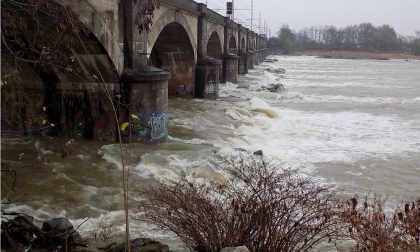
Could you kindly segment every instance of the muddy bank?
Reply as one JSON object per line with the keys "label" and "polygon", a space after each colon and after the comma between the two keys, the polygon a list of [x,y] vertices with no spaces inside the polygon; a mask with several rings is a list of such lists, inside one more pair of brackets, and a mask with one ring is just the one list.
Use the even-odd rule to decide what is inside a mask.
{"label": "muddy bank", "polygon": [[378,60],[397,59],[416,60],[420,60],[420,55],[413,55],[400,52],[386,52],[364,51],[358,51],[336,50],[306,50],[302,51],[302,55],[317,56],[324,58],[347,59],[374,59]]}
{"label": "muddy bank", "polygon": [[[89,238],[81,236],[77,230],[79,228],[73,226],[67,218],[56,218],[43,222],[41,227],[34,217],[17,213],[2,212],[1,235],[1,248],[7,251],[31,251],[35,252],[50,251],[74,251],[93,252],[97,251],[116,252],[125,252],[125,244],[122,239],[115,241],[107,239],[100,243]],[[147,238],[137,238],[130,241],[132,251],[146,252],[170,252],[169,247],[151,239]],[[101,233],[101,230],[96,231]]]}

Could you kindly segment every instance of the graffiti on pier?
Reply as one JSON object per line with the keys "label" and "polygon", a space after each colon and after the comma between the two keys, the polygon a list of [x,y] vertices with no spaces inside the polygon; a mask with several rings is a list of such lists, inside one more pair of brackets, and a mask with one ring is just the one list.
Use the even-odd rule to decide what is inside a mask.
{"label": "graffiti on pier", "polygon": [[212,94],[216,94],[217,92],[217,87],[215,82],[213,81],[209,81],[209,82],[206,86],[205,93],[208,95]]}
{"label": "graffiti on pier", "polygon": [[194,89],[192,84],[190,83],[185,83],[187,84],[182,84],[178,85],[176,93],[178,95],[188,95],[186,96],[191,95],[191,97],[194,93]]}
{"label": "graffiti on pier", "polygon": [[101,129],[97,129],[97,134],[99,141],[104,142],[102,141],[110,142],[115,140],[115,136],[113,131],[108,129],[103,129],[99,128]]}
{"label": "graffiti on pier", "polygon": [[164,137],[168,134],[167,125],[167,123],[168,117],[166,112],[161,112],[163,113],[157,114],[153,113],[151,117],[150,123],[151,133],[151,137],[152,141],[155,141],[160,139]]}
{"label": "graffiti on pier", "polygon": [[157,141],[164,137],[168,135],[167,123],[168,117],[166,111],[159,113],[153,113],[141,112],[137,113],[138,120],[135,122],[131,122],[130,124],[132,135],[143,138],[148,138],[153,141]]}
{"label": "graffiti on pier", "polygon": [[208,95],[212,95],[217,94],[216,74],[214,70],[213,70],[209,72],[208,77],[208,82],[205,89],[205,94]]}
{"label": "graffiti on pier", "polygon": [[143,125],[140,123],[132,123],[131,125],[130,123],[131,131],[133,134],[133,135],[141,137],[148,137],[146,136],[150,135],[150,129],[146,126],[148,125]]}

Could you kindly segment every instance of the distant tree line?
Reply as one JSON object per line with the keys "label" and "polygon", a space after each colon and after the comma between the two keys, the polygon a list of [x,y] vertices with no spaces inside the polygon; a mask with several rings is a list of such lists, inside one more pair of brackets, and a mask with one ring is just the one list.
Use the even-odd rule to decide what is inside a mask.
{"label": "distant tree line", "polygon": [[420,30],[416,32],[416,36],[399,36],[391,25],[374,26],[370,23],[363,23],[358,25],[350,25],[344,28],[337,28],[334,26],[312,27],[296,32],[292,30],[286,25],[282,26],[276,37],[269,38],[269,47],[273,50],[284,54],[288,54],[295,51],[311,49],[322,50],[355,50],[378,51],[402,51],[414,54],[420,55]]}

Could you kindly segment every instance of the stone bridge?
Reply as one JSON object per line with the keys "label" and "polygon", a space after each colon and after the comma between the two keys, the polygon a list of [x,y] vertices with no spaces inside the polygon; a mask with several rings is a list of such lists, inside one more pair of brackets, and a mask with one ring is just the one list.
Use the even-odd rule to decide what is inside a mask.
{"label": "stone bridge", "polygon": [[[92,64],[89,59],[94,59],[107,83],[111,84],[115,96],[120,101],[116,103],[121,121],[128,121],[130,115],[136,115],[124,137],[130,134],[133,141],[153,143],[164,141],[168,134],[168,96],[195,97],[214,99],[218,97],[219,82],[237,82],[237,74],[244,74],[267,56],[266,37],[258,34],[207,8],[205,4],[197,3],[191,0],[160,0],[160,5],[154,12],[153,23],[149,31],[139,32],[135,19],[136,1],[128,0],[58,0],[64,5],[68,6],[79,15],[80,21],[88,27],[91,33],[86,43],[90,53],[76,52],[75,56],[84,74],[90,83],[83,83],[59,74],[53,78],[55,82],[53,94],[40,90],[36,99],[42,99],[48,110],[40,116],[55,123],[62,133],[74,132],[78,125],[83,125],[81,130],[83,137],[105,141],[114,141],[116,133],[111,110],[94,86],[99,82],[91,76]],[[51,76],[37,78],[41,82],[51,82]],[[75,106],[76,102],[82,105]],[[72,104],[70,109],[68,103]]]}

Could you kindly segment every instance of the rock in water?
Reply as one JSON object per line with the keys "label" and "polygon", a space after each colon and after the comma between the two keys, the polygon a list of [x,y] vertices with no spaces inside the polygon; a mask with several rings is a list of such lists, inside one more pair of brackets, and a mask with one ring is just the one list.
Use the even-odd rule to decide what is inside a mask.
{"label": "rock in water", "polygon": [[249,84],[239,84],[237,87],[237,89],[249,89]]}
{"label": "rock in water", "polygon": [[45,240],[41,239],[37,239],[33,242],[40,247],[42,247],[42,243],[45,243],[49,245],[62,246],[67,242],[67,246],[71,247],[76,240],[80,239],[79,233],[75,230],[74,230],[73,226],[68,219],[64,218],[55,218],[48,221],[44,222],[42,226],[42,230],[46,236]]}
{"label": "rock in water", "polygon": [[42,230],[45,232],[53,232],[62,233],[74,231],[73,225],[72,225],[68,219],[64,218],[56,218],[52,219],[43,223]]}
{"label": "rock in water", "polygon": [[264,62],[271,63],[277,62],[279,60],[275,59],[265,59]]}
{"label": "rock in water", "polygon": [[272,68],[266,68],[265,70],[268,72],[278,74],[285,74],[286,72],[287,71],[283,68],[274,68],[270,67]]}
{"label": "rock in water", "polygon": [[267,90],[271,92],[284,92],[286,90],[283,84],[271,84],[267,86],[263,86],[259,89],[255,91],[260,91]]}
{"label": "rock in water", "polygon": [[[34,217],[24,215],[20,215],[11,220],[7,222],[2,222],[1,229],[1,244],[4,249],[9,249],[13,244],[18,245],[16,244],[21,244],[25,246],[29,246],[33,239],[33,223]],[[17,249],[17,247],[14,248]]]}
{"label": "rock in water", "polygon": [[76,240],[80,239],[78,232],[74,230],[72,225],[66,218],[57,218],[43,223],[42,229],[33,224],[34,217],[28,216],[20,215],[12,220],[2,223],[2,239],[1,247],[7,251],[25,251],[30,248],[30,251],[56,251],[65,247],[70,251],[74,251],[76,244]]}
{"label": "rock in water", "polygon": [[285,91],[285,89],[284,85],[280,84],[271,84],[266,87],[265,88],[271,92],[281,92]]}
{"label": "rock in water", "polygon": [[79,236],[78,232],[76,230],[75,231],[73,226],[68,219],[64,218],[55,218],[43,223],[42,228],[44,232],[52,234],[58,238],[61,237],[62,239],[67,237],[68,238],[78,238]]}
{"label": "rock in water", "polygon": [[253,153],[254,155],[263,156],[263,151],[261,150],[257,150],[259,151],[256,151]]}
{"label": "rock in water", "polygon": [[234,148],[235,151],[242,152],[247,152],[247,150],[243,148],[239,148],[241,147],[237,148]]}

